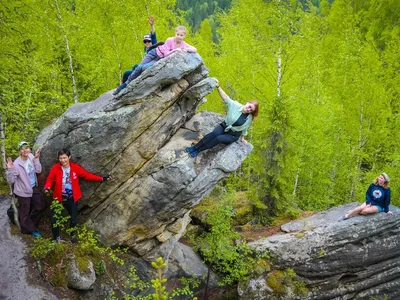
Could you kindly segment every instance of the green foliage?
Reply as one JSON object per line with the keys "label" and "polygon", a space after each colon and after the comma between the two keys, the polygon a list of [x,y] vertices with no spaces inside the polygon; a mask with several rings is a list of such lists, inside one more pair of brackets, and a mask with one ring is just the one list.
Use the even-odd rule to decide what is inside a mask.
{"label": "green foliage", "polygon": [[176,7],[180,13],[182,13],[186,21],[191,27],[194,31],[198,31],[204,19],[211,18],[209,19],[213,20],[213,16],[216,11],[221,10],[227,11],[230,8],[232,0],[224,0],[220,1],[210,0],[200,0],[202,1],[194,0],[176,0]]}
{"label": "green foliage", "polygon": [[69,215],[64,216],[63,214],[64,208],[63,204],[57,201],[57,199],[54,199],[51,204],[50,207],[54,214],[54,218],[55,222],[54,221],[53,227],[59,227],[61,231],[66,229],[66,225],[71,216]]}
{"label": "green foliage", "polygon": [[90,256],[96,256],[99,254],[105,254],[115,263],[120,265],[124,265],[123,259],[119,258],[119,254],[124,253],[129,249],[125,248],[117,248],[113,249],[109,247],[102,246],[99,242],[99,236],[93,230],[89,230],[85,225],[78,230],[78,240],[77,251],[83,255]]}
{"label": "green foliage", "polygon": [[[400,36],[398,1],[327,0],[275,1],[251,0],[232,1],[192,0],[141,1],[137,0],[115,2],[107,1],[95,2],[86,0],[66,1],[21,1],[3,1],[0,10],[1,49],[0,54],[0,111],[3,115],[7,156],[17,156],[16,144],[21,140],[33,141],[37,133],[59,116],[76,101],[90,101],[117,85],[125,69],[140,61],[143,55],[142,35],[150,30],[146,17],[154,14],[158,39],[162,41],[173,34],[175,25],[186,23],[193,33],[186,38],[197,47],[209,70],[211,76],[216,76],[229,96],[243,103],[250,99],[259,99],[261,112],[252,125],[248,139],[254,146],[254,150],[240,168],[224,184],[225,188],[247,192],[256,218],[244,217],[262,223],[272,223],[277,216],[296,217],[296,210],[323,210],[346,202],[363,201],[368,184],[383,170],[392,177],[392,203],[400,205],[398,184],[400,155],[400,121],[399,86]],[[207,102],[200,108],[224,113],[224,105],[215,91],[207,97]]]}
{"label": "green foliage", "polygon": [[268,286],[276,293],[280,295],[283,295],[286,291],[285,281],[285,277],[284,272],[277,270],[275,270],[268,275],[267,282]]}
{"label": "green foliage", "polygon": [[[247,191],[260,223],[272,223],[275,216],[288,215],[288,210],[321,210],[352,201],[364,201],[366,188],[376,175],[385,170],[397,178],[399,174],[396,166],[399,161],[399,146],[395,141],[399,139],[398,120],[399,106],[396,100],[400,94],[398,65],[400,49],[400,39],[396,33],[400,28],[395,21],[398,12],[388,15],[395,2],[363,1],[301,1],[301,5],[294,1],[244,1],[234,2],[228,13],[218,15],[218,33],[221,38],[215,48],[214,57],[206,58],[211,74],[218,77],[221,85],[233,99],[243,102],[253,98],[260,100],[260,114],[253,124],[249,139],[255,147],[252,153],[237,172],[229,178],[229,183],[238,191]],[[202,108],[223,113],[223,107],[216,92],[212,93]],[[397,203],[397,185],[392,181],[392,202]],[[387,16],[383,26],[377,25],[376,15]],[[282,65],[279,73],[278,60]]]}
{"label": "green foliage", "polygon": [[125,282],[125,286],[128,286],[130,289],[135,290],[142,291],[150,287],[150,283],[142,281],[137,273],[136,269],[133,265],[131,268],[130,266],[129,277],[126,283]]}
{"label": "green foliage", "polygon": [[268,285],[274,292],[274,294],[278,295],[282,297],[289,291],[287,290],[292,290],[295,295],[299,296],[303,296],[307,294],[308,290],[304,282],[297,279],[297,276],[293,269],[288,269],[284,271],[282,270],[275,270],[268,274],[268,276],[266,280]]}
{"label": "green foliage", "polygon": [[31,257],[38,260],[42,260],[44,259],[55,249],[56,243],[55,241],[49,238],[45,239],[45,238],[40,237],[33,240],[33,244],[30,248]]}
{"label": "green foliage", "polygon": [[95,266],[95,274],[98,276],[104,275],[106,271],[106,264],[104,260],[102,259],[98,261]]}
{"label": "green foliage", "polygon": [[382,298],[378,297],[379,298],[372,296],[371,295],[370,300],[389,300],[389,298],[387,294],[384,294]]}
{"label": "green foliage", "polygon": [[234,197],[228,193],[214,205],[207,208],[205,213],[206,217],[203,221],[210,225],[210,230],[201,234],[197,237],[193,236],[190,237],[196,249],[200,250],[205,261],[211,264],[213,268],[221,277],[221,284],[231,284],[243,279],[247,278],[252,270],[254,270],[254,266],[259,264],[266,257],[254,257],[252,249],[243,241],[240,240],[240,235],[234,230],[233,225],[234,212],[233,207]]}
{"label": "green foliage", "polygon": [[[113,249],[103,246],[99,243],[98,236],[93,230],[89,230],[85,225],[81,228],[73,230],[75,235],[77,231],[78,241],[76,244],[65,243],[64,241],[59,242],[49,239],[38,238],[34,240],[32,245],[29,250],[32,257],[40,261],[45,262],[44,266],[47,270],[44,271],[45,274],[50,274],[45,278],[57,286],[66,286],[64,261],[67,261],[70,257],[74,257],[80,272],[84,272],[88,270],[88,265],[90,261],[95,261],[95,273],[102,276],[106,271],[106,262],[123,265],[124,261],[118,256],[122,253],[126,252],[128,248],[122,249],[119,248]],[[56,224],[65,230],[69,218],[63,216],[63,205],[56,200],[52,202],[51,207],[55,212],[55,216]],[[67,232],[73,232],[68,230]]]}
{"label": "green foliage", "polygon": [[192,300],[196,300],[197,298],[198,297],[193,297],[193,292],[192,290],[200,286],[200,282],[198,279],[192,278],[187,278],[183,277],[179,279],[181,285],[182,286],[178,288],[174,288],[171,293],[171,298],[183,296],[188,296],[192,298]]}
{"label": "green foliage", "polygon": [[182,23],[182,18],[175,15],[175,0],[167,0],[160,2],[144,2],[140,0],[124,1],[116,3],[109,1],[94,2],[85,0],[69,1],[37,1],[21,0],[2,3],[0,10],[1,19],[0,24],[2,52],[0,50],[0,60],[2,67],[0,71],[0,109],[2,113],[6,135],[6,148],[8,155],[17,155],[16,146],[20,140],[33,141],[37,133],[59,116],[72,104],[76,101],[84,102],[93,100],[103,93],[115,87],[119,83],[125,69],[129,69],[144,56],[142,37],[151,30],[146,17],[153,14],[156,21],[157,38],[161,41],[174,34],[173,28]]}
{"label": "green foliage", "polygon": [[321,257],[325,255],[325,250],[324,249],[320,249],[317,254],[318,257]]}
{"label": "green foliage", "polygon": [[[156,261],[151,263],[152,267],[156,270],[156,277],[150,281],[152,283],[142,281],[138,275],[134,266],[130,267],[129,277],[125,284],[129,288],[136,292],[141,292],[147,289],[151,286],[153,288],[154,292],[148,295],[143,296],[125,295],[123,300],[167,300],[182,296],[189,296],[189,299],[196,300],[197,296],[193,298],[193,293],[192,289],[199,286],[199,280],[192,278],[181,278],[180,282],[183,287],[175,288],[170,292],[167,291],[166,286],[167,279],[163,277],[162,270],[167,266],[163,259],[160,256]],[[118,299],[113,292],[111,297],[106,300],[118,300]]]}

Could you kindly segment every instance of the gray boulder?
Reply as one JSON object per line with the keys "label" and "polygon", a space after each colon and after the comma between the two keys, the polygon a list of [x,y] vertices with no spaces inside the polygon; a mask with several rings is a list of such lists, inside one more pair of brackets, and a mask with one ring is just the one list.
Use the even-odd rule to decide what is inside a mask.
{"label": "gray boulder", "polygon": [[338,218],[361,203],[353,203],[330,209],[301,220],[297,220],[281,226],[283,233],[274,235],[262,240],[250,243],[256,252],[261,253],[269,252],[271,264],[270,269],[261,274],[254,274],[252,280],[240,283],[239,290],[242,299],[367,299],[378,296],[382,297],[386,295],[390,299],[400,299],[400,210],[392,206],[393,216],[383,213],[367,216],[357,216],[344,221],[338,222]]}
{"label": "gray boulder", "polygon": [[[206,284],[207,276],[208,272],[208,268],[202,261],[199,254],[195,253],[192,248],[183,244],[178,242],[173,249],[169,257],[168,262],[168,276],[173,278],[188,277],[196,278],[200,280],[204,284]],[[210,271],[209,281],[208,283],[209,287],[217,287],[219,279],[217,275],[211,270]]]}
{"label": "gray boulder", "polygon": [[113,180],[102,183],[80,181],[84,195],[79,204],[79,222],[83,221],[98,232],[106,245],[126,245],[137,254],[148,261],[161,256],[166,260],[189,222],[188,214],[214,187],[219,181],[237,169],[252,150],[252,146],[238,142],[226,147],[221,146],[202,153],[195,159],[189,158],[184,149],[214,127],[222,119],[219,115],[205,112],[195,115],[196,108],[205,101],[205,96],[215,89],[216,81],[208,76],[208,72],[199,54],[176,53],[159,61],[133,81],[115,98],[109,91],[92,102],[75,104],[51,125],[41,132],[36,142],[42,149],[43,174],[47,175],[50,168],[55,161],[57,151],[61,148],[67,148],[71,150],[73,160],[91,172],[102,175],[112,174]]}
{"label": "gray boulder", "polygon": [[66,277],[68,282],[67,286],[74,289],[83,290],[87,290],[91,288],[96,279],[95,271],[93,265],[93,264],[90,260],[86,269],[81,272],[77,266],[75,257],[73,257],[67,262],[66,273]]}

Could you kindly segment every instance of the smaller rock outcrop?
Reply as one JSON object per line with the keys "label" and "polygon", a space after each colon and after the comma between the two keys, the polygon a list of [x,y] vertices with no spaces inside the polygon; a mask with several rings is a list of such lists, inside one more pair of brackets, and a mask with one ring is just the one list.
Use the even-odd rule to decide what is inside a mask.
{"label": "smaller rock outcrop", "polygon": [[[196,278],[200,280],[204,281],[207,276],[208,270],[207,266],[202,262],[200,256],[196,253],[190,247],[178,242],[173,249],[170,255],[168,262],[168,276],[175,278],[187,277],[188,278]],[[210,269],[210,277],[208,283],[209,287],[214,287],[218,286],[219,277]]]}
{"label": "smaller rock outcrop", "polygon": [[262,253],[269,252],[272,267],[261,274],[255,274],[254,279],[240,283],[239,292],[241,299],[313,299],[317,300],[332,299],[362,299],[369,300],[374,296],[386,296],[390,299],[400,299],[400,209],[393,206],[389,207],[394,214],[390,215],[382,213],[366,216],[357,216],[344,221],[338,222],[338,218],[361,203],[352,203],[325,211],[304,219],[294,221],[281,226],[283,233],[274,235],[262,240],[250,243],[256,252]]}
{"label": "smaller rock outcrop", "polygon": [[86,268],[82,271],[79,270],[75,257],[73,257],[68,260],[66,271],[66,277],[68,282],[67,286],[74,289],[83,290],[87,290],[91,288],[95,281],[96,277],[94,268],[93,263],[89,261]]}

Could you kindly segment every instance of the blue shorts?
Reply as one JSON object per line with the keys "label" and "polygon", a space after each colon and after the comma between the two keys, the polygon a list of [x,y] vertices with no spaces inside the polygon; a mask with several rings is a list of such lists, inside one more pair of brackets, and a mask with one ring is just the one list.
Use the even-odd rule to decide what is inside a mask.
{"label": "blue shorts", "polygon": [[377,207],[378,211],[380,212],[384,212],[384,210],[381,206],[377,205],[372,205],[376,207]]}

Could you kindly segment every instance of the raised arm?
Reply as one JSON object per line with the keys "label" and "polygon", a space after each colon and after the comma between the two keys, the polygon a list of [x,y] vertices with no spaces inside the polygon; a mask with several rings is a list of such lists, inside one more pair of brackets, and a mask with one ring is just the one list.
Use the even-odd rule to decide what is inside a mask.
{"label": "raised arm", "polygon": [[11,158],[12,157],[8,157],[7,162],[7,169],[6,174],[7,182],[10,184],[14,184],[17,177],[19,176],[18,171],[13,162]]}
{"label": "raised arm", "polygon": [[151,26],[151,34],[153,34],[154,36],[155,32],[154,18],[155,17],[152,16],[148,17],[148,21]]}
{"label": "raised arm", "polygon": [[216,87],[221,97],[224,102],[228,99],[229,99],[228,95],[223,91],[219,84],[219,82],[216,78],[216,83],[217,83]]}
{"label": "raised arm", "polygon": [[40,162],[40,154],[41,150],[40,148],[36,150],[35,155],[31,158],[33,158],[33,162],[35,170],[35,174],[36,173],[38,174],[42,172],[42,166]]}

